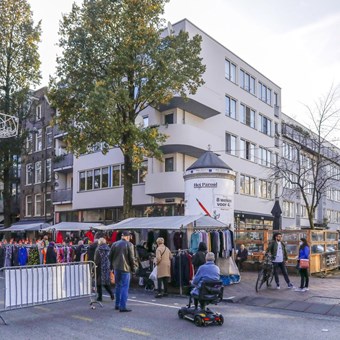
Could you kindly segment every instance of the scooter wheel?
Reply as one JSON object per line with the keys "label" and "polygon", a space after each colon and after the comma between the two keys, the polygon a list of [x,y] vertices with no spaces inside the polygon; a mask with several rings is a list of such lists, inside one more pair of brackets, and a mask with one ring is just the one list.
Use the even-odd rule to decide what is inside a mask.
{"label": "scooter wheel", "polygon": [[221,315],[220,314],[219,320],[217,322],[218,325],[222,326],[224,322],[224,317]]}
{"label": "scooter wheel", "polygon": [[198,315],[197,314],[194,318],[194,323],[197,327],[201,327],[203,325],[203,321],[201,317]]}
{"label": "scooter wheel", "polygon": [[184,314],[182,310],[179,310],[178,312],[178,316],[181,320],[182,319],[184,318]]}

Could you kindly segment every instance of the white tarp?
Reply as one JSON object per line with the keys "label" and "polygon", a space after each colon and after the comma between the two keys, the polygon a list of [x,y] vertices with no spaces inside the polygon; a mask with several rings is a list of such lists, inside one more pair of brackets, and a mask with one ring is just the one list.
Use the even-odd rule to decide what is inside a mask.
{"label": "white tarp", "polygon": [[104,225],[100,223],[96,223],[76,222],[60,222],[60,223],[53,225],[43,229],[43,230],[48,231],[46,230],[66,231],[86,231],[92,229],[97,229],[95,228],[104,226]]}
{"label": "white tarp", "polygon": [[26,223],[21,223],[13,224],[11,227],[0,230],[4,232],[10,231],[11,232],[29,231],[33,231],[45,229],[51,226],[47,223],[40,222],[36,222],[28,223],[30,222]]}
{"label": "white tarp", "polygon": [[91,275],[89,263],[78,263],[80,264],[46,266],[36,267],[8,268],[4,269],[5,277],[5,308],[9,309],[22,306],[41,304],[67,299],[84,296],[89,296],[91,293]]}
{"label": "white tarp", "polygon": [[207,228],[226,227],[226,225],[219,221],[212,218],[212,217],[201,215],[195,215],[193,216],[173,216],[153,217],[133,218],[129,218],[122,221],[118,223],[106,226],[105,230],[112,230],[135,229],[162,229],[177,230],[187,228],[188,225],[193,224],[194,229],[203,228]]}

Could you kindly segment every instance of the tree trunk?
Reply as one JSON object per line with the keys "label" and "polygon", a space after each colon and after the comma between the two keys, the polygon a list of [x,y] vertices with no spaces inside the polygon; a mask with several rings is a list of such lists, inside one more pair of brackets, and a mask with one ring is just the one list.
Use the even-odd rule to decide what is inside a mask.
{"label": "tree trunk", "polygon": [[131,217],[132,217],[132,195],[133,173],[133,165],[131,156],[129,154],[125,154],[124,157],[124,187],[123,208],[123,218],[125,219]]}
{"label": "tree trunk", "polygon": [[308,218],[310,226],[310,230],[311,228],[313,231],[314,227],[314,210],[311,210],[308,214]]}

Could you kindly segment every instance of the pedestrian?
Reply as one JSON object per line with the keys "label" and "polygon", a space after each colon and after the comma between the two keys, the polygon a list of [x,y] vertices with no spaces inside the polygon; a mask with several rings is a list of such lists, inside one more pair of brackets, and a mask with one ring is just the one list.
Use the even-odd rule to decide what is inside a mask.
{"label": "pedestrian", "polygon": [[53,264],[57,263],[57,255],[54,242],[50,242],[47,247],[46,254],[46,264]]}
{"label": "pedestrian", "polygon": [[98,245],[98,241],[102,236],[101,234],[97,233],[96,233],[94,237],[94,241],[88,246],[87,253],[88,257],[88,261],[94,261],[94,257],[96,249]]}
{"label": "pedestrian", "polygon": [[[171,276],[171,271],[170,273],[172,254],[168,247],[165,246],[164,242],[164,238],[160,237],[156,241],[157,245],[155,263],[157,266],[157,278],[158,292],[155,296],[156,298],[160,298],[168,295],[168,282]],[[162,284],[164,289],[162,294]]]}
{"label": "pedestrian", "polygon": [[295,289],[295,291],[303,292],[309,290],[309,283],[308,268],[301,268],[300,264],[302,259],[307,260],[309,260],[310,249],[308,245],[307,241],[305,238],[301,238],[300,241],[299,253],[298,260],[298,267],[301,278],[301,283],[299,288]]}
{"label": "pedestrian", "polygon": [[238,266],[239,271],[243,271],[243,262],[245,262],[247,260],[248,256],[248,250],[246,249],[244,244],[241,244],[240,248],[237,253],[235,263],[236,261],[237,268]]}
{"label": "pedestrian", "polygon": [[269,245],[268,250],[267,248],[267,253],[270,253],[272,260],[274,268],[274,275],[277,289],[280,289],[280,285],[279,280],[278,271],[279,267],[288,286],[288,288],[293,288],[293,284],[291,283],[289,278],[288,275],[285,263],[287,262],[288,258],[288,257],[285,245],[282,241],[282,234],[277,232],[273,236],[273,240]]}
{"label": "pedestrian", "polygon": [[110,266],[109,255],[110,249],[106,242],[106,238],[99,238],[97,247],[95,251],[94,257],[94,261],[96,265],[96,269],[97,291],[97,301],[102,301],[102,287],[104,287],[109,294],[112,300],[114,300],[114,293],[112,292],[110,278]]}
{"label": "pedestrian", "polygon": [[194,254],[192,259],[192,263],[194,267],[195,274],[200,266],[206,263],[206,260],[207,246],[205,242],[200,242],[198,247],[198,251]]}
{"label": "pedestrian", "polygon": [[76,262],[80,262],[81,260],[81,256],[85,248],[84,246],[84,242],[81,240],[79,240],[78,243],[77,248],[75,250],[74,261]]}
{"label": "pedestrian", "polygon": [[123,231],[121,234],[121,240],[117,241],[112,244],[109,256],[110,260],[111,269],[114,269],[115,281],[116,288],[115,289],[115,310],[119,310],[121,312],[131,312],[131,310],[126,307],[128,296],[129,284],[130,286],[131,273],[135,271],[136,265],[135,260],[134,249],[133,245],[130,241],[130,233],[127,231]]}

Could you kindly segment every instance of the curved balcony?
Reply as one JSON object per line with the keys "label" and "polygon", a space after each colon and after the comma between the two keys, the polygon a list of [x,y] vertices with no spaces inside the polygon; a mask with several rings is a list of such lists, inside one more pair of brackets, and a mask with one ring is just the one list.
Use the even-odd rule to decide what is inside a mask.
{"label": "curved balcony", "polygon": [[155,173],[146,175],[145,190],[145,194],[153,196],[158,198],[177,197],[184,197],[184,185],[183,172],[164,172],[160,173]]}

